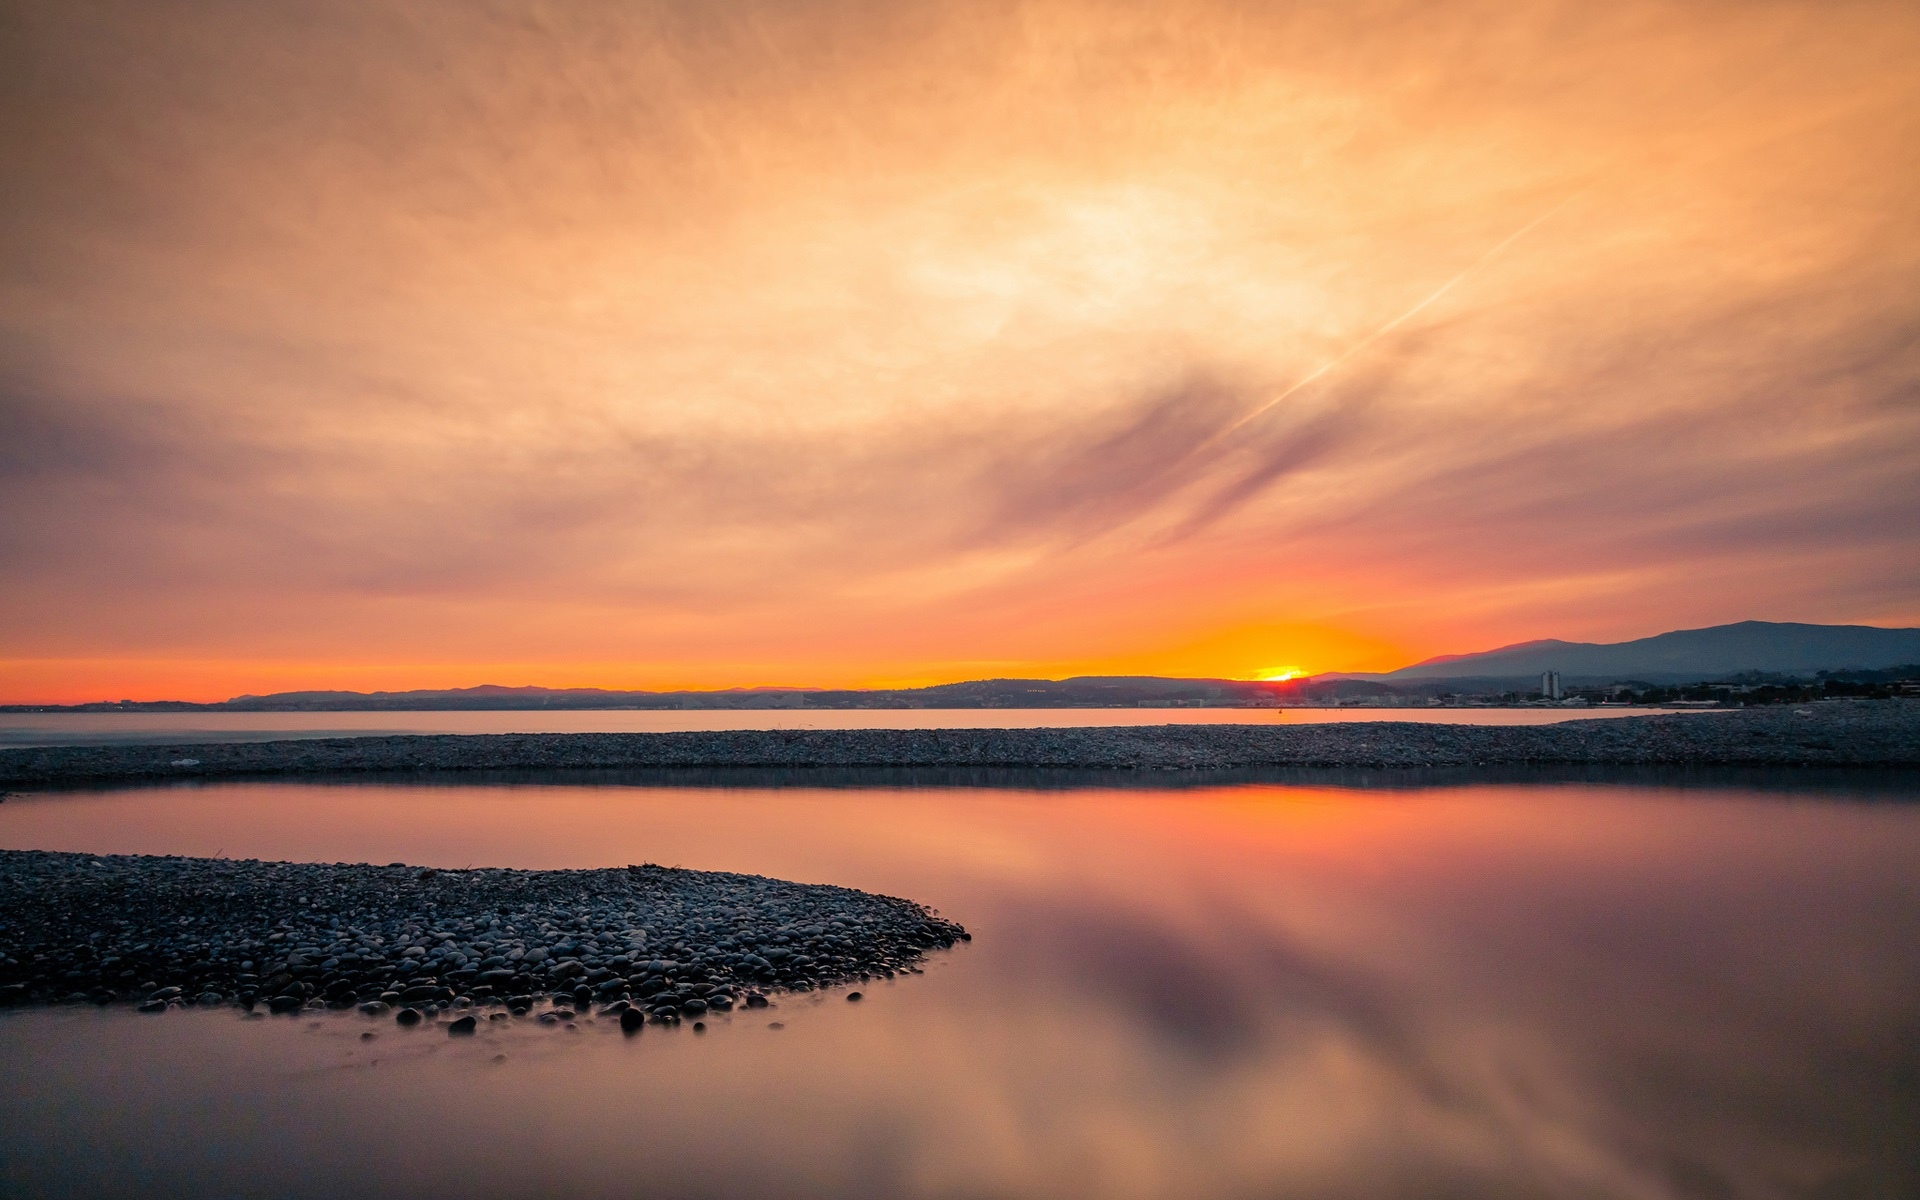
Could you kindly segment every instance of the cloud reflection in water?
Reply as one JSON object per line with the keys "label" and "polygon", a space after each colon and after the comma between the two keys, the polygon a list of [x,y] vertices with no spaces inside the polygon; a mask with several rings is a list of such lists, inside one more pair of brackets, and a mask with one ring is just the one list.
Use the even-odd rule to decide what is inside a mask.
{"label": "cloud reflection in water", "polygon": [[850,1005],[829,994],[711,1021],[709,1034],[489,1028],[471,1042],[393,1032],[361,1044],[359,1020],[237,1022],[219,1013],[146,1021],[87,1013],[16,1015],[0,1024],[0,1157],[9,1191],[56,1195],[263,1188],[277,1194],[1028,1197],[1459,1196],[1751,1197],[1911,1195],[1920,1130],[1920,907],[1911,884],[1920,855],[1920,807],[1832,793],[1764,794],[1732,784],[1682,788],[1645,778],[1631,785],[1523,783],[1381,790],[1292,785],[1111,789],[240,785],[25,798],[0,807],[0,845],[55,848],[542,867],[652,861],[837,882],[922,899],[969,925],[977,940]]}

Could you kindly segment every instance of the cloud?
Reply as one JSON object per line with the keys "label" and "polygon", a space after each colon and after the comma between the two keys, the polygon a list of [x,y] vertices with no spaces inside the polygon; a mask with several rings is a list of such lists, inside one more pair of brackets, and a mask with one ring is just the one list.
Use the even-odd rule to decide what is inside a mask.
{"label": "cloud", "polygon": [[[823,2],[806,6],[546,5],[158,9],[116,4],[22,14],[0,97],[0,141],[19,165],[0,200],[0,491],[9,655],[42,656],[184,646],[245,657],[297,626],[309,655],[410,638],[436,655],[582,653],[582,605],[601,623],[596,655],[781,658],[777,644],[722,629],[806,629],[807,654],[917,671],[933,630],[977,629],[969,655],[1008,660],[1065,635],[1058,661],[1198,639],[1226,621],[1318,622],[1436,652],[1533,635],[1604,637],[1755,615],[1920,620],[1894,569],[1920,552],[1900,513],[1913,496],[1920,173],[1908,166],[1920,21],[1898,4],[1707,7],[1436,4],[1247,10],[1204,2],[1122,15],[1059,0],[1007,6]],[[1710,612],[1685,578],[1689,561],[1740,579]]]}

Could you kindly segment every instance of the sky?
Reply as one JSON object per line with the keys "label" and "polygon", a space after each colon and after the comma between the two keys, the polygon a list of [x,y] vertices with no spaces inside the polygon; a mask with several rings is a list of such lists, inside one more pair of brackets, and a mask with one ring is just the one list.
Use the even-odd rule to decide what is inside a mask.
{"label": "sky", "polygon": [[243,2],[0,0],[0,701],[203,698],[309,687],[903,685],[985,677],[1125,673],[1260,677],[1288,671],[1373,670],[1545,636],[1604,642],[1741,619],[1920,625],[1920,9],[1905,1],[1110,3],[895,0]]}

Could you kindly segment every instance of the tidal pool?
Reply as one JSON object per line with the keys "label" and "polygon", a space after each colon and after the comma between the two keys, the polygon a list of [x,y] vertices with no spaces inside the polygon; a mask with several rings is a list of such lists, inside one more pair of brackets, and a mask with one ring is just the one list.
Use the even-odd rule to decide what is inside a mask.
{"label": "tidal pool", "polygon": [[1898,1197],[1920,1193],[1920,780],[1896,775],[1309,776],[1217,783],[1180,775],[1102,787],[1098,776],[709,775],[695,779],[224,784],[14,796],[0,806],[0,847],[538,868],[658,863],[839,884],[916,899],[967,925],[975,940],[932,957],[923,975],[804,996],[677,1029],[491,1021],[469,1040],[357,1016],[249,1019],[230,1009],[155,1016],[82,1008],[0,1013],[0,1191],[10,1196],[795,1197]]}

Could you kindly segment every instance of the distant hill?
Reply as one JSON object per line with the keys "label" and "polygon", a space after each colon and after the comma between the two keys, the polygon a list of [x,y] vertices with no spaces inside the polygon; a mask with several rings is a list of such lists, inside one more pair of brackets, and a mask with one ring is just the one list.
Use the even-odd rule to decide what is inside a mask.
{"label": "distant hill", "polygon": [[1607,645],[1542,639],[1475,654],[1442,656],[1372,678],[1387,682],[1451,679],[1509,679],[1535,677],[1545,671],[1557,671],[1567,680],[1634,680],[1652,683],[1696,682],[1751,672],[1784,675],[1810,675],[1823,670],[1872,670],[1920,662],[1920,629],[1750,621],[1671,633]]}
{"label": "distant hill", "polygon": [[[1064,680],[995,679],[904,689],[742,688],[706,691],[628,691],[483,685],[471,688],[391,692],[309,691],[240,696],[217,704],[163,701],[63,706],[68,711],[228,711],[289,712],[642,709],[1076,708],[1154,705],[1221,705],[1274,703],[1297,690],[1285,684],[1233,680],[1144,677],[1077,677]],[[0,706],[0,710],[49,711],[61,706]]]}
{"label": "distant hill", "polygon": [[[1078,708],[1158,706],[1255,706],[1393,697],[1414,698],[1446,692],[1510,691],[1516,684],[1536,685],[1542,671],[1558,671],[1565,682],[1675,684],[1719,680],[1738,675],[1810,676],[1819,671],[1869,671],[1920,664],[1920,629],[1744,622],[1611,644],[1540,640],[1480,653],[1438,657],[1386,674],[1331,674],[1282,682],[1135,676],[983,680],[905,689],[738,688],[708,691],[630,691],[497,686],[393,692],[310,691],[241,696],[219,703],[160,701],[51,706],[4,705],[0,711],[398,711],[590,709],[863,709]],[[1469,686],[1435,687],[1441,680]]]}

